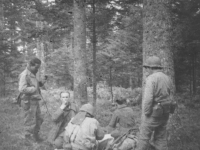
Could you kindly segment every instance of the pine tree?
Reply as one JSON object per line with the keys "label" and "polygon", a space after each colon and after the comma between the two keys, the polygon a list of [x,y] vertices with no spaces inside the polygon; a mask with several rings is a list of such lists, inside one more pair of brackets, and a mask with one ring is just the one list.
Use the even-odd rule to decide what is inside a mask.
{"label": "pine tree", "polygon": [[74,0],[74,43],[74,98],[78,105],[80,106],[87,102],[87,83],[86,64],[86,25],[85,20],[86,22],[85,7],[85,1],[81,0]]}
{"label": "pine tree", "polygon": [[[171,0],[165,0],[157,1],[159,0],[154,0],[148,1],[150,0],[144,0],[143,19],[143,62],[146,62],[145,61],[149,56],[154,55],[158,56],[161,60],[161,62],[164,67],[164,72],[170,76],[173,81],[174,81],[174,67],[173,58],[172,47],[171,34],[172,30],[171,13]],[[146,73],[144,68],[143,73],[144,81],[146,77],[145,75]]]}

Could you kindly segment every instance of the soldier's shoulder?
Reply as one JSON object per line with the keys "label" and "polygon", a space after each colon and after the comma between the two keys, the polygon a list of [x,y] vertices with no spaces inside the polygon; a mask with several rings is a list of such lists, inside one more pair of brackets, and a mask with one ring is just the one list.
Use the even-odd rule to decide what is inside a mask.
{"label": "soldier's shoulder", "polygon": [[155,80],[155,79],[157,75],[156,74],[153,74],[149,75],[146,79],[147,83],[149,80],[149,82]]}
{"label": "soldier's shoulder", "polygon": [[98,120],[94,118],[86,117],[86,119],[85,119],[89,124],[98,126],[99,124]]}
{"label": "soldier's shoulder", "polygon": [[156,72],[152,74],[147,77],[149,80],[153,80],[163,76],[167,76],[165,73],[161,72]]}
{"label": "soldier's shoulder", "polygon": [[133,109],[130,107],[126,107],[127,114],[128,113],[133,113]]}
{"label": "soldier's shoulder", "polygon": [[78,108],[74,102],[70,102],[70,106],[71,110],[72,110],[76,112],[78,112]]}
{"label": "soldier's shoulder", "polygon": [[28,73],[26,69],[20,73],[19,77],[26,76],[28,75]]}
{"label": "soldier's shoulder", "polygon": [[114,116],[118,116],[122,113],[122,109],[123,109],[125,108],[118,109],[120,108],[117,109],[112,113],[116,115]]}

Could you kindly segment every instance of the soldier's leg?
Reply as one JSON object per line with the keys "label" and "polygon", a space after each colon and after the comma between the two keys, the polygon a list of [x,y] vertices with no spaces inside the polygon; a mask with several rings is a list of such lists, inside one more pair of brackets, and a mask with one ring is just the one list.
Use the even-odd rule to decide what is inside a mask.
{"label": "soldier's leg", "polygon": [[138,142],[136,150],[148,150],[148,149],[150,146],[149,141],[151,138],[151,136],[154,130],[154,128],[147,124],[143,124],[140,128],[139,139],[138,137]]}
{"label": "soldier's leg", "polygon": [[35,136],[38,141],[42,141],[43,140],[39,135],[40,128],[43,122],[43,117],[42,117],[40,108],[39,104],[40,103],[36,104],[37,109],[36,112],[36,124],[34,132]]}
{"label": "soldier's leg", "polygon": [[40,130],[40,128],[43,122],[43,118],[41,112],[41,108],[40,110],[39,102],[37,105],[36,118],[36,124],[35,131],[37,134]]}
{"label": "soldier's leg", "polygon": [[156,150],[168,150],[168,146],[167,135],[166,125],[167,126],[165,123],[164,125],[162,125],[158,127],[155,129],[154,138],[154,145]]}
{"label": "soldier's leg", "polygon": [[22,102],[22,106],[24,113],[24,129],[25,135],[31,135],[29,134],[33,135],[34,133],[35,128],[36,124],[36,107],[29,102],[24,102],[26,101]]}

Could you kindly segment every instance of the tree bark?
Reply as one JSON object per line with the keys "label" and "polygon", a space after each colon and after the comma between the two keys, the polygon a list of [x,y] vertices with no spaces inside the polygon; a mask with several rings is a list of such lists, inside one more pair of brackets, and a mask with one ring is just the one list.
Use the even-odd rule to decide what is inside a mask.
{"label": "tree bark", "polygon": [[[41,81],[42,77],[44,77],[46,71],[45,56],[44,43],[44,39],[43,35],[37,38],[37,56],[41,61],[42,63],[39,71],[38,76]],[[37,21],[36,24],[37,28],[40,28],[41,31],[43,28],[43,22],[39,21]]]}
{"label": "tree bark", "polygon": [[192,92],[194,97],[196,94],[196,58],[197,54],[195,50],[193,53],[193,57],[192,62],[193,63],[192,66],[193,74],[192,72],[193,76],[193,81],[192,79],[193,87],[193,91]]}
{"label": "tree bark", "polygon": [[[2,32],[4,28],[4,7],[3,0],[0,0],[0,34],[1,32],[0,39],[0,43],[1,47],[3,44],[3,39],[4,41],[3,37]],[[5,71],[5,64],[6,66],[5,62],[3,68],[4,71],[2,76],[1,77],[1,82],[2,80],[1,85],[0,87],[2,92],[1,91],[1,96],[5,96],[6,86],[5,81],[6,83],[5,76],[6,78]]]}
{"label": "tree bark", "polygon": [[112,67],[111,65],[109,71],[110,83],[110,87],[111,95],[111,99],[112,103],[114,103],[113,94],[112,81]]}
{"label": "tree bark", "polygon": [[130,89],[133,89],[133,81],[132,74],[130,74],[129,79],[129,85]]}
{"label": "tree bark", "polygon": [[5,1],[1,0],[0,1],[0,32],[2,32],[4,27],[4,6],[3,2]]}
{"label": "tree bark", "polygon": [[[147,58],[152,55],[154,55],[158,56],[161,60],[161,62],[164,67],[164,69],[163,69],[166,74],[170,76],[174,84],[174,66],[172,49],[171,38],[172,29],[171,24],[172,26],[171,20],[171,16],[170,12],[171,12],[170,8],[171,0],[144,0],[143,24],[143,64]],[[143,85],[146,78],[146,71],[147,70],[143,69]]]}
{"label": "tree bark", "polygon": [[95,0],[93,0],[93,81],[92,79],[93,85],[93,106],[96,106],[96,96],[97,98],[96,94],[97,96],[96,91],[96,84],[97,86],[96,79],[96,25],[95,10]]}
{"label": "tree bark", "polygon": [[80,107],[82,105],[88,102],[87,97],[87,84],[86,65],[86,25],[85,20],[86,22],[85,9],[85,1],[83,0],[74,0],[74,99]]}

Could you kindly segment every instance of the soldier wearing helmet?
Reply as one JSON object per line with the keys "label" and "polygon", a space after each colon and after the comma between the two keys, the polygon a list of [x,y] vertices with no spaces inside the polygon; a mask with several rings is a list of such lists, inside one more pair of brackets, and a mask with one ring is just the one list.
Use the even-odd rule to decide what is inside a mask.
{"label": "soldier wearing helmet", "polygon": [[87,103],[89,104],[84,104],[80,109],[80,110],[77,115],[73,118],[71,120],[67,126],[66,125],[64,136],[64,144],[63,146],[65,150],[70,150],[68,149],[75,150],[91,150],[95,148],[96,146],[96,140],[100,140],[103,139],[104,135],[104,132],[100,126],[99,122],[94,118],[94,108],[91,104]]}
{"label": "soldier wearing helmet", "polygon": [[146,150],[150,147],[150,143],[149,142],[153,135],[153,147],[157,150],[168,150],[167,143],[167,133],[166,128],[170,113],[171,113],[171,96],[173,91],[173,85],[171,79],[165,74],[162,71],[163,66],[161,64],[161,59],[156,56],[152,56],[147,59],[145,65],[144,63],[144,68],[147,69],[148,75],[146,79],[146,81],[142,103],[142,117],[140,129],[139,140],[137,148],[137,150]]}

